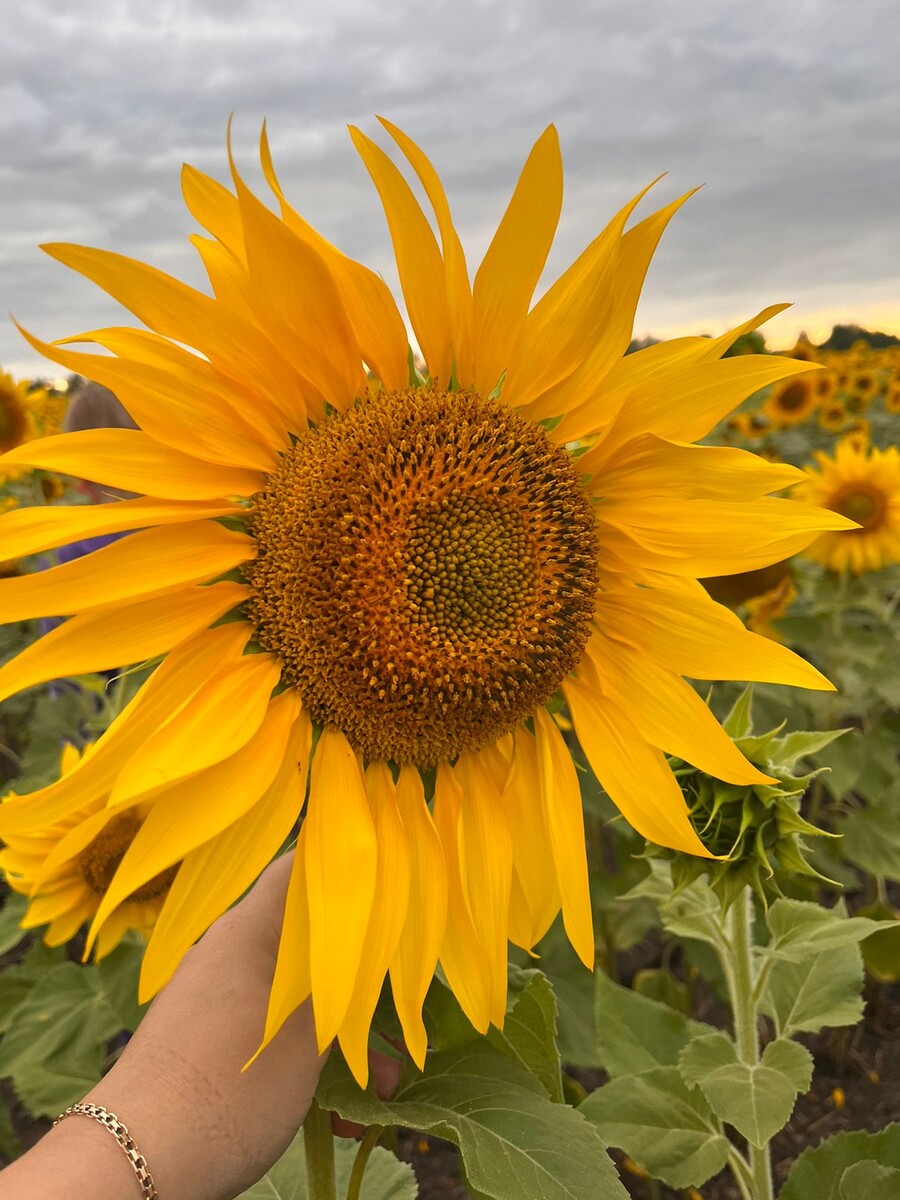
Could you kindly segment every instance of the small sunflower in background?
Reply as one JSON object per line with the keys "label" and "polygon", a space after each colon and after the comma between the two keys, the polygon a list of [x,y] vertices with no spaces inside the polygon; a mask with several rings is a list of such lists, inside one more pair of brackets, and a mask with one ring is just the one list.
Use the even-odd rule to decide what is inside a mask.
{"label": "small sunflower in background", "polygon": [[0,452],[4,453],[18,446],[33,436],[34,429],[27,400],[27,384],[17,382],[7,373],[0,371]]}
{"label": "small sunflower in background", "polygon": [[859,573],[878,570],[900,560],[900,452],[895,445],[882,451],[851,439],[843,439],[837,444],[833,458],[819,451],[814,454],[819,468],[808,468],[806,482],[797,490],[808,502],[832,509],[857,523],[858,528],[838,533],[825,533],[805,551],[806,556],[822,563],[832,571]]}
{"label": "small sunflower in background", "polygon": [[842,401],[836,398],[823,403],[817,411],[817,421],[820,427],[829,432],[839,432],[844,428],[850,419]]}
{"label": "small sunflower in background", "polygon": [[900,380],[894,379],[888,388],[885,398],[885,407],[888,412],[893,413],[900,413]]}
{"label": "small sunflower in background", "polygon": [[277,213],[251,193],[232,162],[233,192],[188,166],[182,175],[186,203],[206,232],[193,238],[210,278],[211,297],[122,255],[61,244],[47,251],[112,293],[150,329],[112,328],[81,336],[113,353],[92,356],[25,335],[46,356],[114,390],[140,428],[82,431],[36,441],[6,459],[145,494],[100,506],[13,513],[0,519],[0,555],[25,555],[100,533],[133,532],[86,558],[0,585],[1,619],[76,614],[0,669],[0,697],[59,676],[163,658],[91,753],[57,783],[0,808],[0,833],[9,840],[70,818],[88,801],[142,817],[92,921],[92,942],[121,905],[176,869],[143,962],[141,998],[163,986],[195,939],[261,872],[305,814],[298,838],[264,1041],[311,995],[320,1046],[337,1038],[358,1081],[366,1080],[368,1028],[386,975],[411,1055],[421,1066],[427,1046],[421,1008],[437,962],[476,1030],[505,1020],[508,939],[530,951],[560,911],[569,940],[587,965],[595,953],[579,784],[571,753],[548,709],[564,701],[582,752],[623,815],[650,840],[705,857],[666,752],[734,784],[764,783],[682,676],[831,687],[809,663],[751,632],[703,591],[697,578],[754,569],[797,552],[823,531],[851,526],[844,516],[773,495],[804,476],[735,448],[694,446],[749,394],[809,369],[806,363],[767,355],[722,359],[727,348],[777,307],[718,338],[688,338],[626,354],[643,279],[661,234],[686,196],[631,225],[632,200],[534,304],[561,211],[562,165],[554,128],[538,139],[473,281],[435,168],[404,132],[383,122],[432,206],[437,236],[395,161],[357,129],[350,132],[384,206],[410,322],[428,368],[417,372],[400,311],[381,278],[325,241],[284,198],[264,134],[260,154]]}
{"label": "small sunflower in background", "polygon": [[[30,929],[47,926],[42,938],[50,947],[64,944],[94,917],[116,871],[146,816],[147,806],[136,806],[121,814],[106,807],[104,796],[97,795],[44,829],[7,835],[5,847],[0,851],[0,870],[11,889],[30,898],[21,928]],[[96,948],[98,961],[112,951],[129,929],[149,937],[178,867],[171,867],[123,899],[99,932]],[[61,756],[61,775],[67,775],[82,758],[75,747],[66,743]]]}
{"label": "small sunflower in background", "polygon": [[761,411],[769,420],[774,428],[784,429],[804,423],[817,408],[820,402],[817,385],[818,381],[816,375],[803,375],[786,382],[774,388],[763,404]]}

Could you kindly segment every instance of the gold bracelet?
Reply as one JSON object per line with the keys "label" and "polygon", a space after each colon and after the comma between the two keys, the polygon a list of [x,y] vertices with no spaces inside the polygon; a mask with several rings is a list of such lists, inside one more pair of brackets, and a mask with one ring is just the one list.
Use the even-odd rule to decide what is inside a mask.
{"label": "gold bracelet", "polygon": [[68,1116],[79,1114],[87,1116],[95,1120],[111,1133],[128,1157],[137,1178],[144,1200],[159,1200],[146,1160],[137,1147],[126,1126],[111,1112],[97,1104],[81,1102],[66,1109],[53,1123],[53,1128]]}

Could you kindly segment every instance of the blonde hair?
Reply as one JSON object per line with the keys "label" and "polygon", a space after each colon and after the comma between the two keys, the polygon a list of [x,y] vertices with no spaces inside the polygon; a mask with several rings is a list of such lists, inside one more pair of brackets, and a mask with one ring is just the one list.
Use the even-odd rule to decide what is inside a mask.
{"label": "blonde hair", "polygon": [[76,392],[69,405],[62,423],[63,432],[72,432],[81,430],[111,428],[138,428],[136,423],[112,391],[94,382],[88,382]]}

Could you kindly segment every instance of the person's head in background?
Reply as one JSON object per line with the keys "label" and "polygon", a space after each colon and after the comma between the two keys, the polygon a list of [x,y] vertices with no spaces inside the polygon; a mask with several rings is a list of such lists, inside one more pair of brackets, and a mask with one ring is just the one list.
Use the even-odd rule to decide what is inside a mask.
{"label": "person's head in background", "polygon": [[[88,381],[74,392],[62,422],[62,429],[64,433],[96,429],[138,429],[136,423],[112,391],[102,385]],[[83,481],[79,485],[84,492],[90,495],[93,501],[99,503],[134,497],[136,493]]]}

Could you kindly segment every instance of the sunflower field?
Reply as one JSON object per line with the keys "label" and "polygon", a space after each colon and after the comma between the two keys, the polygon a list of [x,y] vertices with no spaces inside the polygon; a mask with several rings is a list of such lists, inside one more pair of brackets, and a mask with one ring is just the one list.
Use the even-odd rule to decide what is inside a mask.
{"label": "sunflower field", "polygon": [[[553,127],[538,139],[474,278],[435,167],[402,131],[383,121],[394,156],[355,128],[351,136],[385,211],[406,317],[381,277],[328,243],[287,200],[263,134],[259,148],[269,199],[254,194],[230,158],[230,187],[186,166],[181,180],[210,289],[202,292],[122,254],[57,243],[46,252],[110,294],[141,323],[28,343],[70,377],[65,387],[0,375],[0,954],[0,1154],[13,1161],[109,1070],[188,951],[282,853],[294,855],[260,1055],[293,1012],[311,1002],[320,1051],[334,1045],[313,1106],[364,1128],[360,1139],[303,1136],[246,1196],[323,1200],[670,1200],[855,1200],[900,1194],[900,343],[767,350],[760,330],[776,306],[725,332],[636,346],[629,341],[644,277],[665,228],[691,194],[638,218],[631,199],[568,269],[534,300],[561,214],[562,164]],[[94,384],[115,394],[129,422],[62,431],[65,413]],[[372,1054],[393,1058],[400,1082],[387,1096],[375,1088]]]}

